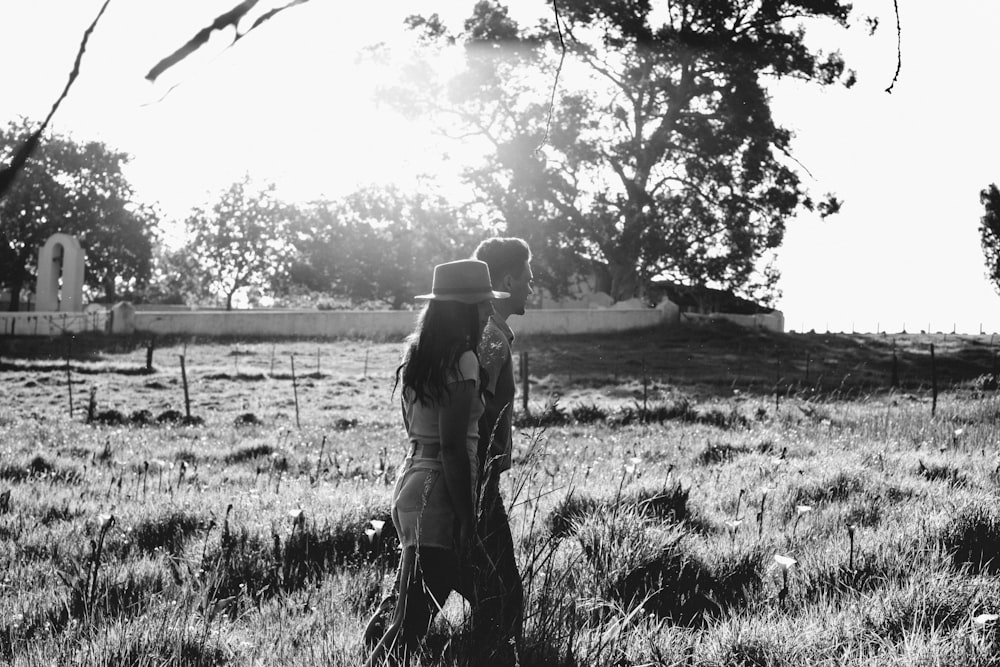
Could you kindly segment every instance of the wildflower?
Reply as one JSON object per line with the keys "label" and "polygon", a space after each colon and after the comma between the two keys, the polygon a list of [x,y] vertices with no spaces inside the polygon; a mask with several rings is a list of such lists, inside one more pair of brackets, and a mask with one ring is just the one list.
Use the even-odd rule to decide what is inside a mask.
{"label": "wildflower", "polygon": [[794,558],[782,555],[775,554],[773,558],[776,563],[784,570],[786,571],[798,563]]}
{"label": "wildflower", "polygon": [[97,520],[99,525],[102,530],[107,530],[113,524],[114,520],[113,515],[109,514],[99,514]]}
{"label": "wildflower", "polygon": [[978,625],[983,626],[987,625],[989,623],[994,622],[1000,619],[1000,614],[983,613],[973,618],[973,622]]}
{"label": "wildflower", "polygon": [[802,515],[812,511],[813,507],[808,505],[802,504],[796,506],[796,511],[798,515]]}
{"label": "wildflower", "polygon": [[743,519],[733,519],[735,520],[726,521],[725,524],[731,531],[736,531],[743,522]]}
{"label": "wildflower", "polygon": [[376,532],[381,533],[386,521],[382,520],[373,519],[369,521],[371,526]]}

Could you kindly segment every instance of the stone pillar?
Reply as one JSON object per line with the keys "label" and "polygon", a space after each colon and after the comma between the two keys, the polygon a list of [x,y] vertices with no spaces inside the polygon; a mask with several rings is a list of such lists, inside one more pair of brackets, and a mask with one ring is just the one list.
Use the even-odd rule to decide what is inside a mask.
{"label": "stone pillar", "polygon": [[115,334],[132,334],[135,330],[135,308],[130,302],[118,302],[111,310],[109,314],[109,332]]}
{"label": "stone pillar", "polygon": [[680,324],[680,309],[678,305],[673,302],[668,298],[664,297],[664,299],[657,305],[657,309],[663,313],[665,325],[674,326]]}
{"label": "stone pillar", "polygon": [[[74,312],[83,310],[83,297],[82,293],[85,264],[85,253],[77,239],[69,234],[57,233],[50,237],[39,252],[36,291],[36,311],[63,311]],[[61,288],[59,283],[60,275],[62,279]]]}

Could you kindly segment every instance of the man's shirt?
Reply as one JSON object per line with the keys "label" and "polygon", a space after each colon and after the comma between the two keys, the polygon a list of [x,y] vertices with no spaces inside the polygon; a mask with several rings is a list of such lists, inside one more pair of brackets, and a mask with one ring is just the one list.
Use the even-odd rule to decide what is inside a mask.
{"label": "man's shirt", "polygon": [[[480,366],[486,371],[487,379],[484,387],[485,411],[479,423],[480,452],[488,452],[486,460],[479,463],[485,467],[491,460],[500,472],[510,469],[512,445],[512,416],[515,387],[511,347],[515,335],[504,321],[491,316],[484,330],[478,351]],[[490,443],[489,451],[485,448]]]}

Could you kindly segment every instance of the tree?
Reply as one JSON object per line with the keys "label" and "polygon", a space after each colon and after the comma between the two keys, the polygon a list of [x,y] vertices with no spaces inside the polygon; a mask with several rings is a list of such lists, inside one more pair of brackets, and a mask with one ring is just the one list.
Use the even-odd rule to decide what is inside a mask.
{"label": "tree", "polygon": [[200,303],[211,296],[211,277],[203,268],[188,246],[172,249],[160,246],[155,253],[153,275],[146,289],[136,297],[140,302],[179,305]]}
{"label": "tree", "polygon": [[1000,292],[1000,191],[995,183],[980,192],[980,201],[986,210],[980,220],[980,237],[986,265],[988,278]]}
{"label": "tree", "polygon": [[290,270],[291,282],[318,291],[328,291],[348,298],[355,302],[381,301],[399,310],[417,294],[428,289],[431,270],[434,264],[470,256],[483,231],[463,219],[438,196],[422,193],[408,194],[390,186],[363,188],[335,202],[316,202],[296,223],[296,262]]}
{"label": "tree", "polygon": [[[78,143],[67,138],[54,135],[41,138],[32,159],[26,163],[0,202],[0,284],[11,291],[10,310],[19,310],[22,290],[34,281],[38,251],[52,234],[60,232],[76,235],[87,253],[85,285],[113,302],[122,292],[139,288],[150,276],[152,250],[158,218],[154,210],[135,201],[133,190],[122,171],[130,157],[99,142]],[[31,134],[26,120],[0,129],[0,160],[6,161]]]}
{"label": "tree", "polygon": [[276,198],[274,184],[256,189],[248,176],[226,188],[208,211],[196,207],[185,223],[191,240],[189,244],[190,253],[209,280],[210,290],[224,298],[227,310],[231,310],[234,296],[239,290],[247,288],[266,288],[278,276],[282,275],[287,269],[291,248],[289,233],[292,208]]}
{"label": "tree", "polygon": [[[510,18],[505,7],[488,0],[479,1],[460,35],[449,34],[436,16],[409,18],[409,25],[438,50],[459,43],[466,53],[464,70],[449,82],[440,82],[426,62],[408,69],[410,82],[385,95],[408,113],[446,116],[454,134],[481,136],[492,147],[485,165],[467,173],[479,196],[504,218],[508,232],[531,238],[545,277],[558,280],[566,252],[605,268],[615,300],[633,297],[654,276],[745,291],[762,280],[772,287],[778,272],[760,267],[782,242],[786,219],[797,211],[818,209],[825,216],[839,207],[833,197],[817,205],[804,189],[789,154],[791,134],[772,119],[765,79],[791,77],[824,85],[855,80],[837,53],[825,55],[806,48],[802,20],[829,19],[845,27],[850,6],[837,0],[684,0],[663,4],[617,0],[570,0],[558,3],[558,20],[526,31]],[[558,78],[566,58],[575,76]]]}

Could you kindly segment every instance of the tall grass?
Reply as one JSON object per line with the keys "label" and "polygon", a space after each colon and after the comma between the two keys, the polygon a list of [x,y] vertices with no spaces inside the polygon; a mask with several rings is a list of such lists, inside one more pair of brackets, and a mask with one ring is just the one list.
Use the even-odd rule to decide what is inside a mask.
{"label": "tall grass", "polygon": [[[654,394],[642,414],[631,387],[620,396],[539,410],[516,437],[515,466],[502,480],[526,594],[522,666],[615,665],[996,665],[997,621],[976,621],[1000,612],[1000,476],[998,399],[981,388],[943,393],[934,420],[920,394],[875,394],[847,400],[801,395],[774,400],[741,392],[703,402],[674,390]],[[6,567],[0,587],[0,662],[18,665],[354,665],[362,661],[361,629],[393,575],[397,551],[385,525],[392,473],[402,454],[400,430],[386,384],[364,378],[359,367],[344,375],[303,379],[303,429],[295,430],[281,378],[263,374],[268,352],[241,358],[237,397],[195,395],[207,423],[88,424],[63,419],[63,385],[51,411],[17,412],[0,420],[0,556]],[[459,601],[454,599],[426,649],[441,665],[467,664],[473,652]],[[117,375],[138,383],[133,403],[102,406],[128,415],[141,408],[158,415],[171,406],[162,395],[177,388],[164,378]],[[250,427],[233,425],[235,417],[252,411],[262,419]],[[276,395],[272,406],[248,390],[256,386]],[[230,357],[212,372],[232,371]],[[796,561],[782,568],[775,555]]]}

